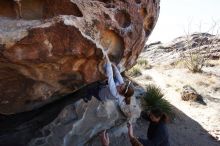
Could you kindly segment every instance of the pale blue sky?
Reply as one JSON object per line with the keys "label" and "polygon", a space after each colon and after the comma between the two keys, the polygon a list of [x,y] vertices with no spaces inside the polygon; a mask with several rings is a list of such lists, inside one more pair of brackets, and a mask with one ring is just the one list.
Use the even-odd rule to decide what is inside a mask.
{"label": "pale blue sky", "polygon": [[161,0],[160,7],[160,13],[158,21],[149,39],[148,43],[151,42],[160,40],[161,41],[166,43],[179,36],[186,34],[185,32],[189,30],[191,32],[195,32],[200,30],[200,25],[202,30],[202,31],[206,31],[216,22],[219,27],[220,21],[220,0]]}

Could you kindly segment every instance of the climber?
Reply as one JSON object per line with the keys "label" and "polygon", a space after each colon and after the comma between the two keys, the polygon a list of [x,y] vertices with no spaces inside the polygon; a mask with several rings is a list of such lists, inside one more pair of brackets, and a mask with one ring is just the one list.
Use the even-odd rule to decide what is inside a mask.
{"label": "climber", "polygon": [[[145,119],[150,121],[150,124],[148,128],[147,135],[148,139],[136,138],[133,133],[133,129],[132,124],[128,123],[127,128],[128,126],[128,135],[132,146],[170,146],[169,142],[169,138],[167,129],[166,125],[167,119],[167,117],[160,109],[156,108],[151,110],[149,116],[146,112],[142,115]],[[101,137],[101,141],[103,146],[108,146],[110,142],[109,143],[108,133],[107,135],[105,130],[100,136]]]}
{"label": "climber", "polygon": [[15,16],[19,19],[22,18],[22,13],[21,4],[21,0],[14,0],[15,3],[14,8],[15,11],[17,16]]}
{"label": "climber", "polygon": [[112,64],[109,59],[107,53],[105,56],[106,62],[104,66],[104,68],[106,75],[108,78],[108,84],[98,84],[95,88],[90,88],[87,90],[87,94],[84,99],[84,101],[86,101],[90,100],[92,96],[93,96],[102,101],[105,101],[109,99],[116,100],[119,104],[123,103],[124,100],[126,104],[130,104],[130,97],[133,95],[134,91],[132,87],[131,86],[131,82],[125,83],[118,69],[115,64]]}

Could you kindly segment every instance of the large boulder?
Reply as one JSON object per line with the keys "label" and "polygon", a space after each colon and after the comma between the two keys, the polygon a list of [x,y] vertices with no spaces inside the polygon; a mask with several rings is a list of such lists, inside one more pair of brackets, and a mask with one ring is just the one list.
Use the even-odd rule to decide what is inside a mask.
{"label": "large boulder", "polygon": [[[31,111],[8,116],[0,115],[0,146],[69,146],[81,146],[87,144],[88,146],[93,145],[93,143],[100,145],[100,140],[98,134],[103,130],[107,129],[110,134],[111,132],[111,137],[116,139],[120,139],[122,135],[127,135],[127,131],[126,124],[128,120],[132,121],[138,118],[140,114],[140,106],[138,101],[133,97],[129,106],[124,104],[119,106],[114,100],[109,100],[103,103],[94,98],[86,104],[82,99],[77,101],[75,100],[80,92],[77,92],[68,97],[63,98],[58,101],[52,103],[40,108]],[[122,145],[129,143],[129,139],[125,137],[123,142],[122,140]],[[111,144],[116,146],[118,141],[112,141]],[[141,93],[135,92],[135,95],[137,95]]]}
{"label": "large boulder", "polygon": [[75,91],[91,83],[105,78],[102,67],[104,61],[103,56],[103,52],[107,52],[112,62],[117,63],[121,71],[132,67],[143,48],[147,39],[152,31],[158,18],[159,10],[159,0],[100,0],[19,0],[1,0],[0,3],[0,113],[6,115],[33,110],[58,99],[62,96]]}
{"label": "large boulder", "polygon": [[195,89],[188,85],[187,85],[183,86],[183,88],[181,94],[181,99],[185,101],[190,101],[188,100],[192,101],[196,101],[199,97],[199,94],[197,93]]}

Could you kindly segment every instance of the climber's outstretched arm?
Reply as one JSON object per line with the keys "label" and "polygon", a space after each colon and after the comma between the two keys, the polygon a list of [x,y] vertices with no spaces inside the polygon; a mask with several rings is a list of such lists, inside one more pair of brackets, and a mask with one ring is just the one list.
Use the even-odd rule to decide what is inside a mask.
{"label": "climber's outstretched arm", "polygon": [[108,83],[111,94],[115,97],[117,97],[118,93],[116,87],[115,80],[114,82],[113,74],[112,65],[107,55],[106,54],[106,59],[107,63],[105,65],[105,71],[108,78]]}
{"label": "climber's outstretched arm", "polygon": [[122,77],[120,72],[115,64],[112,64],[113,66],[115,78],[115,82],[118,82],[120,84],[124,84],[124,82],[123,77]]}

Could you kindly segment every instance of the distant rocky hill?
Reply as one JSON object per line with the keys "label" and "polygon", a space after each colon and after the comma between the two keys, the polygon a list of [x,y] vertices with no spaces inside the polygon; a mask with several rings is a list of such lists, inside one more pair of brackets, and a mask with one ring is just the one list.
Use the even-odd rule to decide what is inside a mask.
{"label": "distant rocky hill", "polygon": [[213,35],[206,33],[194,33],[188,36],[183,36],[176,38],[172,41],[170,43],[164,44],[160,41],[149,44],[147,44],[142,54],[142,57],[147,57],[150,62],[157,63],[171,63],[179,59],[182,53],[186,53],[190,51],[192,53],[199,53],[205,57],[211,59],[215,59],[215,60],[220,58],[220,37],[215,35]]}

